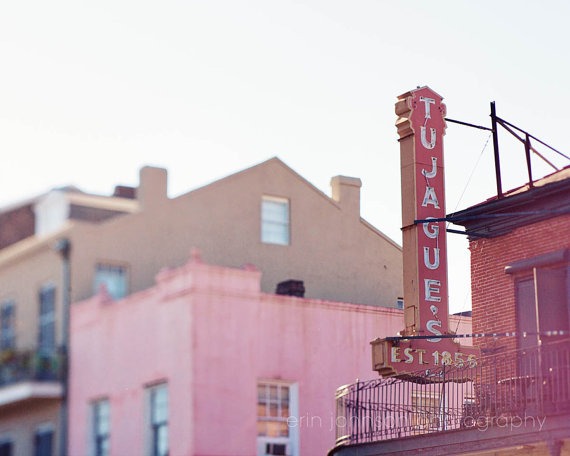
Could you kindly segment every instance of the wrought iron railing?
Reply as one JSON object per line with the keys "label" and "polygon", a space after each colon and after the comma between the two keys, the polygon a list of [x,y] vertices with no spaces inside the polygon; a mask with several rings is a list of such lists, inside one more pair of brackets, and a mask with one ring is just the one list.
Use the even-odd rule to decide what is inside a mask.
{"label": "wrought iron railing", "polygon": [[504,420],[535,418],[570,411],[570,340],[563,340],[528,349],[513,351],[483,357],[473,366],[444,366],[435,370],[418,372],[405,378],[381,378],[347,385],[338,389],[336,395],[336,445],[343,445],[379,441],[430,433],[461,429],[477,428],[501,425]]}
{"label": "wrought iron railing", "polygon": [[62,369],[62,355],[53,352],[45,353],[37,351],[26,351],[2,350],[0,353],[0,387],[23,381],[60,381]]}

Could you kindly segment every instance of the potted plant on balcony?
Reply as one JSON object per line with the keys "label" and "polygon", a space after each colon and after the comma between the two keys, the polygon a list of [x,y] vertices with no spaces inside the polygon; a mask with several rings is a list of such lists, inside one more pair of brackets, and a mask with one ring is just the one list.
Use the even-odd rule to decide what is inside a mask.
{"label": "potted plant on balcony", "polygon": [[9,363],[15,359],[15,352],[13,348],[5,348],[1,350],[0,351],[0,365],[3,365]]}
{"label": "potted plant on balcony", "polygon": [[46,381],[47,380],[56,380],[58,376],[59,366],[59,360],[56,353],[44,352],[36,352],[32,359],[32,369],[33,375],[36,380]]}
{"label": "potted plant on balcony", "polygon": [[15,375],[16,367],[16,351],[12,348],[6,348],[1,350],[0,351],[0,384],[10,383],[13,379]]}

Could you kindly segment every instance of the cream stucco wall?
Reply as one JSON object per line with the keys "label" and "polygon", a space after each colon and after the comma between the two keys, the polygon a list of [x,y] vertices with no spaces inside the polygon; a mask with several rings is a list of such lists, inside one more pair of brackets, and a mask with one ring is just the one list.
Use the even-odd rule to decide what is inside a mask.
{"label": "cream stucco wall", "polygon": [[58,454],[58,435],[57,431],[59,415],[59,401],[51,399],[36,400],[38,399],[16,404],[18,405],[2,408],[0,414],[1,418],[0,423],[0,441],[4,439],[13,442],[13,456],[29,456],[34,454],[34,436],[38,429],[45,428],[52,428],[54,431],[54,454]]}

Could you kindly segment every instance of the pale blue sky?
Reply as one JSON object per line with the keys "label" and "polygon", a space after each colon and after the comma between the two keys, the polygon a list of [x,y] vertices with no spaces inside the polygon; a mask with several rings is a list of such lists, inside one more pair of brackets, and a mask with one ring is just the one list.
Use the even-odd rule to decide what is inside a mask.
{"label": "pale blue sky", "polygon": [[[449,117],[488,126],[489,101],[496,100],[498,114],[569,154],[568,124],[570,67],[568,58],[570,3],[563,1],[433,1],[331,0],[183,1],[105,0],[96,2],[25,0],[0,5],[0,142],[0,206],[58,186],[72,183],[89,192],[110,193],[115,183],[136,185],[139,166],[151,163],[169,168],[171,195],[176,195],[276,155],[329,195],[329,179],[338,173],[362,178],[363,217],[400,243],[399,148],[396,137],[394,103],[398,95],[419,85],[428,85],[445,98]],[[445,141],[448,213],[492,196],[495,190],[491,143],[486,148],[462,199],[458,201],[488,139],[487,133],[449,124]],[[466,240],[450,236],[450,299],[452,312],[469,308]],[[501,134],[505,189],[521,184],[525,178],[522,147]]]}

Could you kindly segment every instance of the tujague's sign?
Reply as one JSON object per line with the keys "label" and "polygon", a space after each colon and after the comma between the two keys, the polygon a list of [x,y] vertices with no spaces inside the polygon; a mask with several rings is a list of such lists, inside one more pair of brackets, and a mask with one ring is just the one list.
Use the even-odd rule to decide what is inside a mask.
{"label": "tujague's sign", "polygon": [[[462,346],[445,336],[451,335],[448,320],[447,254],[445,221],[429,221],[446,217],[445,204],[443,150],[443,136],[445,132],[445,106],[442,102],[443,98],[428,87],[421,87],[401,95],[396,103],[397,127],[399,136],[401,159],[403,242],[404,314],[405,328],[398,339],[377,339],[372,342],[373,369],[384,375],[406,375],[411,373],[449,365],[461,367],[477,365],[477,350],[471,347]],[[422,338],[405,338],[410,336]]]}

